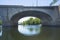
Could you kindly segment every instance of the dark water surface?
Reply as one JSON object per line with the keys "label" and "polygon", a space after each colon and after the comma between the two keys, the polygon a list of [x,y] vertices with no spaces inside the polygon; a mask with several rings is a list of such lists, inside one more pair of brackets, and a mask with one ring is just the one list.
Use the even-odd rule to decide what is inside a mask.
{"label": "dark water surface", "polygon": [[41,29],[41,33],[39,35],[31,36],[25,36],[19,33],[17,29],[17,27],[10,27],[12,28],[8,27],[3,27],[3,34],[0,38],[0,40],[60,40],[60,27],[42,27]]}

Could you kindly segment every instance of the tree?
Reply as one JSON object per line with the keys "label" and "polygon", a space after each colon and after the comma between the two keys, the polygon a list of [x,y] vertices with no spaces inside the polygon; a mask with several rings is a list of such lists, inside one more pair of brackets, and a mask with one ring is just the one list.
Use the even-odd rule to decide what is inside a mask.
{"label": "tree", "polygon": [[38,18],[35,18],[34,20],[34,24],[40,24],[41,22],[42,21]]}
{"label": "tree", "polygon": [[24,25],[36,25],[41,24],[41,20],[38,18],[33,19],[35,18],[33,18],[31,18],[25,21],[22,21],[24,22],[20,24]]}
{"label": "tree", "polygon": [[58,1],[60,0],[53,0],[50,4],[50,6],[54,4]]}
{"label": "tree", "polygon": [[0,25],[2,25],[2,20],[0,20]]}

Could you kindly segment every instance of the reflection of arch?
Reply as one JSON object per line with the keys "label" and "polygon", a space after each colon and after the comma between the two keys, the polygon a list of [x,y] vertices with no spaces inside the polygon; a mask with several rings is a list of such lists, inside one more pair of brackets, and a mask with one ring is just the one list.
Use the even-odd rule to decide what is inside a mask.
{"label": "reflection of arch", "polygon": [[42,19],[42,24],[47,24],[51,23],[52,19],[51,16],[45,13],[37,11],[23,11],[25,12],[20,12],[12,16],[11,20],[14,25],[17,24],[19,19],[26,16],[32,16],[37,17]]}

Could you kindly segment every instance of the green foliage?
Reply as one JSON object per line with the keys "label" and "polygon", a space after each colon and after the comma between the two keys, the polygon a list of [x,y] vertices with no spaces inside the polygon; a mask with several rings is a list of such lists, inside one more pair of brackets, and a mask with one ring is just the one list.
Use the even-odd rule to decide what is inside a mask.
{"label": "green foliage", "polygon": [[25,21],[22,21],[24,22],[20,24],[24,25],[36,25],[41,23],[41,20],[38,18],[32,18],[32,16],[29,20]]}
{"label": "green foliage", "polygon": [[2,20],[0,20],[0,25],[2,25]]}
{"label": "green foliage", "polygon": [[51,6],[60,0],[54,0],[50,3],[50,7]]}
{"label": "green foliage", "polygon": [[40,24],[41,22],[42,21],[38,18],[35,18],[34,20],[34,24]]}

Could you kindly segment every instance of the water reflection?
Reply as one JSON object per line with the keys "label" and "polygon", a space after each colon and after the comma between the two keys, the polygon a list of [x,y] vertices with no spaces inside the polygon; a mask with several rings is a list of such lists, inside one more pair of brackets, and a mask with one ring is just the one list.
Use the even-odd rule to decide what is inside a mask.
{"label": "water reflection", "polygon": [[22,25],[18,25],[18,31],[22,34],[26,36],[31,36],[36,35],[40,33],[41,27],[43,25],[39,24],[41,25],[24,25],[26,26]]}
{"label": "water reflection", "polygon": [[2,26],[0,24],[0,36],[2,36]]}
{"label": "water reflection", "polygon": [[41,31],[42,32],[35,36],[25,36],[19,33],[17,29],[16,31],[16,28],[12,29],[10,35],[11,33],[12,38],[14,38],[14,40],[46,40],[51,39],[51,38],[53,35],[52,28],[48,27],[42,27]]}

